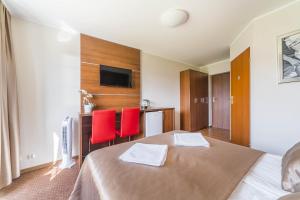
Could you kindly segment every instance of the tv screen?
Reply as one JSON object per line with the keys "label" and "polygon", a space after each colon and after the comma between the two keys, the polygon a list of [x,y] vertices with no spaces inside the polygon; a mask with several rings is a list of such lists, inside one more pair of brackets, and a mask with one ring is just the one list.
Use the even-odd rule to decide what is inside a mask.
{"label": "tv screen", "polygon": [[100,85],[107,86],[123,87],[130,88],[132,87],[132,71],[128,69],[126,69],[114,67],[104,65],[100,65]]}

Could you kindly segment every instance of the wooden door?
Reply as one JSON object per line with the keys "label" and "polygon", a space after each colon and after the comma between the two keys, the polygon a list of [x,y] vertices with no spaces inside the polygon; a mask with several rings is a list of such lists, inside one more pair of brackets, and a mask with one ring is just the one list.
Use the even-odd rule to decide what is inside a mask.
{"label": "wooden door", "polygon": [[230,128],[230,73],[224,73],[222,74],[213,75],[212,78],[212,126],[215,128],[227,129],[228,131]]}
{"label": "wooden door", "polygon": [[246,50],[231,62],[231,141],[236,144],[247,146],[251,145],[250,144],[250,47]]}

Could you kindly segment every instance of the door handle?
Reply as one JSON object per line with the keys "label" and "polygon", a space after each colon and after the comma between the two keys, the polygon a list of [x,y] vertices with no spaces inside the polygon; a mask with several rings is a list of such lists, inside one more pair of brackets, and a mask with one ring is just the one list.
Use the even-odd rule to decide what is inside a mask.
{"label": "door handle", "polygon": [[212,100],[213,103],[216,102],[216,97],[213,97]]}
{"label": "door handle", "polygon": [[198,98],[194,98],[194,102],[195,104],[198,103]]}
{"label": "door handle", "polygon": [[208,104],[209,102],[209,98],[207,97],[205,97],[205,103]]}
{"label": "door handle", "polygon": [[230,100],[231,104],[234,104],[234,97],[232,96],[231,95]]}

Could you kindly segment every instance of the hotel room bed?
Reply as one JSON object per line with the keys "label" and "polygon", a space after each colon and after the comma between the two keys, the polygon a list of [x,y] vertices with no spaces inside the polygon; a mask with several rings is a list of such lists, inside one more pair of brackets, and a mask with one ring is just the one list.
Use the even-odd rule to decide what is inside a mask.
{"label": "hotel room bed", "polygon": [[282,157],[266,153],[261,156],[245,176],[239,184],[231,195],[229,200],[275,200],[290,193],[285,191],[281,188],[281,161]]}
{"label": "hotel room bed", "polygon": [[130,200],[165,199],[179,200],[184,199],[223,200],[227,199],[234,200],[244,200],[275,199],[288,193],[281,190],[280,183],[280,162],[281,158],[255,150],[217,140],[210,138],[205,138],[210,142],[211,148],[199,147],[180,147],[174,146],[173,139],[173,132],[163,134],[138,140],[137,142],[153,144],[168,144],[168,152],[167,159],[164,166],[160,167],[156,167],[124,162],[118,159],[120,155],[133,145],[136,141],[113,146],[95,151],[89,154],[86,158],[83,164],[70,199],[75,200],[84,199],[95,200],[99,199],[104,200],[115,200],[126,199]]}

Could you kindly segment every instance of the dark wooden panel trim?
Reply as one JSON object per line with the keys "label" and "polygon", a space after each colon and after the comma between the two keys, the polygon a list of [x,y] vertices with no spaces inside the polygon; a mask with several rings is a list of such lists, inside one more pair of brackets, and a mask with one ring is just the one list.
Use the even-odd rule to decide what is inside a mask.
{"label": "dark wooden panel trim", "polygon": [[[88,65],[93,66],[99,66],[102,64],[100,63],[93,63],[85,62],[81,62],[82,65],[90,66]],[[130,69],[134,72],[139,72],[140,74],[140,70],[129,68],[131,67],[121,67],[125,69]]]}
{"label": "dark wooden panel trim", "polygon": [[114,94],[101,94],[97,93],[99,94],[91,93],[93,96],[140,96],[140,94],[116,94],[118,93]]}

